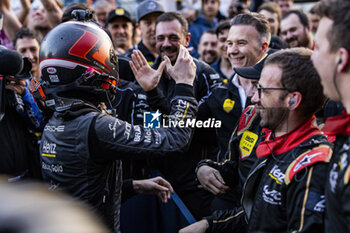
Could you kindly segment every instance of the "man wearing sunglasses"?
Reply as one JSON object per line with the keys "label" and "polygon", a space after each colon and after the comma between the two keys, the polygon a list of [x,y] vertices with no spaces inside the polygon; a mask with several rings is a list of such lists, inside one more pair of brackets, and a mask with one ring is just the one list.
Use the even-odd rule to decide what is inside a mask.
{"label": "man wearing sunglasses", "polygon": [[[217,211],[213,215],[182,230],[181,233],[194,232],[253,232],[323,232],[324,202],[324,185],[326,180],[328,163],[332,151],[329,143],[319,129],[314,125],[315,119],[314,113],[321,108],[324,101],[320,79],[311,62],[311,51],[303,48],[295,48],[274,53],[266,59],[257,88],[252,100],[261,118],[260,124],[262,128],[261,141],[254,152],[257,158],[248,175],[243,187],[242,203],[240,207],[231,210]],[[238,179],[239,174],[236,172],[231,175],[231,180]],[[227,176],[223,176],[224,183],[230,184]],[[311,85],[314,89],[306,88]]]}

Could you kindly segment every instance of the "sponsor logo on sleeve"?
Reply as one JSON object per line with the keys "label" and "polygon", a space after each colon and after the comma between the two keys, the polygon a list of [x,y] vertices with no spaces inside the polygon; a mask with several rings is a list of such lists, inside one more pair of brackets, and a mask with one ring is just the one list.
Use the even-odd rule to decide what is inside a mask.
{"label": "sponsor logo on sleeve", "polygon": [[241,137],[239,148],[240,148],[241,156],[242,159],[250,156],[256,143],[258,139],[258,135],[254,133],[247,130],[243,133],[242,139]]}
{"label": "sponsor logo on sleeve", "polygon": [[225,99],[224,103],[223,104],[223,109],[226,113],[230,113],[234,107],[235,103],[235,101],[230,99]]}

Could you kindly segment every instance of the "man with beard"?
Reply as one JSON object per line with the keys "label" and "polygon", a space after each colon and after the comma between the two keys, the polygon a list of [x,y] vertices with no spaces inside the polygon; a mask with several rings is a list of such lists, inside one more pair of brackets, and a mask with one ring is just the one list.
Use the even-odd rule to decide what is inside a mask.
{"label": "man with beard", "polygon": [[[245,88],[250,86],[250,82],[236,74],[225,84],[215,89],[208,95],[201,100],[199,104],[199,117],[208,118],[215,118],[222,121],[222,127],[216,130],[216,135],[219,146],[219,153],[217,156],[219,162],[227,149],[227,144],[234,129],[235,125],[246,106],[249,105]],[[235,68],[255,65],[259,60],[263,59],[267,52],[270,39],[270,29],[265,16],[255,13],[246,13],[238,15],[231,20],[229,33],[227,39],[227,53],[232,67]]]}
{"label": "man with beard", "polygon": [[136,19],[141,32],[141,42],[128,51],[123,55],[131,57],[132,51],[136,49],[140,50],[147,60],[148,64],[152,65],[154,61],[158,55],[156,48],[155,31],[155,25],[157,17],[164,12],[164,7],[157,1],[152,0],[148,0],[140,3],[137,8],[136,13],[137,11],[137,17]]}
{"label": "man with beard", "polygon": [[15,36],[13,43],[14,48],[19,52],[22,56],[27,57],[32,64],[31,75],[36,78],[39,79],[41,78],[40,72],[39,61],[39,49],[40,45],[38,41],[30,30],[26,28],[22,28]]}
{"label": "man with beard", "polygon": [[210,65],[216,61],[218,57],[217,50],[217,45],[218,43],[216,35],[215,30],[211,30],[209,29],[202,34],[199,45],[198,46],[198,52],[200,56],[199,59],[205,62]]}
{"label": "man with beard", "polygon": [[[320,130],[314,125],[315,121],[314,113],[323,106],[324,99],[319,77],[311,62],[311,51],[303,48],[296,48],[277,52],[271,55],[266,59],[256,91],[252,99],[261,118],[260,123],[263,138],[255,150],[257,158],[244,183],[241,207],[229,210],[217,211],[214,216],[209,217],[183,229],[180,233],[199,232],[318,232],[322,232],[324,227],[323,223],[324,217],[324,186],[328,164],[332,151],[330,144]],[[238,179],[238,173],[233,173],[231,177],[223,176],[223,181],[228,184],[233,180]],[[311,90],[306,83],[313,87]]]}
{"label": "man with beard", "polygon": [[[210,194],[206,191],[198,188],[199,184],[195,177],[194,171],[197,163],[203,158],[208,157],[208,150],[212,150],[216,146],[214,141],[206,143],[207,138],[200,134],[195,133],[188,152],[179,154],[175,156],[155,161],[156,166],[170,182],[183,201],[188,207],[195,218],[200,218],[209,214],[209,204],[211,200]],[[158,69],[163,59],[169,60],[170,63],[174,64],[179,54],[180,46],[188,46],[191,35],[188,32],[188,25],[186,20],[181,14],[174,12],[166,12],[158,17],[156,23],[156,47],[159,55],[152,66],[153,68]],[[174,80],[170,79],[166,72],[162,72],[161,80],[150,80],[140,82],[137,76],[136,79],[142,88],[146,91],[147,99],[151,109],[155,111],[158,110],[163,114],[169,115],[170,109],[170,104],[169,100],[174,96],[175,86]],[[208,94],[212,89],[220,84],[221,80],[219,75],[208,65],[196,59],[193,59],[197,67],[196,72],[196,78],[193,85],[195,96],[198,101]]]}
{"label": "man with beard", "polygon": [[321,2],[319,10],[321,17],[320,23],[316,33],[316,48],[312,58],[314,64],[320,75],[325,95],[334,101],[339,101],[344,105],[345,109],[342,116],[332,117],[328,118],[323,129],[325,133],[329,135],[329,139],[334,141],[334,152],[330,164],[328,177],[326,185],[326,232],[349,232],[350,210],[350,187],[349,183],[350,165],[349,146],[350,124],[350,120],[349,116],[350,108],[349,83],[350,71],[349,67],[350,41],[350,35],[349,31],[350,23],[349,19],[350,15],[350,2],[345,0],[335,1],[325,0]]}
{"label": "man with beard", "polygon": [[280,35],[282,39],[284,39],[287,43],[289,48],[299,47],[303,47],[308,48],[313,50],[315,45],[312,36],[311,32],[309,28],[309,21],[307,15],[300,10],[293,10],[286,12],[283,16],[280,27],[281,31]]}

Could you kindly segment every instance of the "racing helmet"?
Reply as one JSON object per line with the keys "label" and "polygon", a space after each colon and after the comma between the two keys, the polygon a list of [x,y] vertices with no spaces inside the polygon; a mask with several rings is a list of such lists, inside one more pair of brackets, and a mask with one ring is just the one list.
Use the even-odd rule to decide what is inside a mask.
{"label": "racing helmet", "polygon": [[106,97],[111,98],[114,96],[119,79],[118,64],[117,57],[114,52],[113,45],[110,38],[105,31],[92,22],[71,21],[61,24],[52,29],[45,37],[41,43],[39,55],[41,74],[46,87],[46,92],[54,96],[71,97],[87,97],[101,101],[106,101]]}

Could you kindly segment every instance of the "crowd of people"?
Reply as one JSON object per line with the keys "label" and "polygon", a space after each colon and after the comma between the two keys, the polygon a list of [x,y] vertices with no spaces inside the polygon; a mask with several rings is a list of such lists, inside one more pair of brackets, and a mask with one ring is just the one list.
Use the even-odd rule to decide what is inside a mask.
{"label": "crowd of people", "polygon": [[[77,204],[74,217],[85,221],[70,221],[73,230],[89,232],[77,227],[90,219],[89,224],[97,232],[166,232],[193,233],[216,232],[349,232],[350,208],[349,166],[350,98],[347,89],[350,70],[350,0],[323,0],[316,2],[309,12],[294,8],[293,0],[260,1],[232,0],[227,12],[219,12],[220,0],[195,1],[201,6],[196,10],[190,1],[176,1],[176,11],[167,11],[161,0],[140,0],[132,13],[112,1],[100,0],[68,4],[59,0],[21,1],[21,9],[15,12],[9,0],[1,0],[0,95],[0,175],[6,175],[6,183],[21,183],[33,179],[55,193],[52,197],[35,184],[23,185],[38,190],[38,194],[27,193],[40,206],[47,206],[43,201],[57,198],[58,203],[75,203],[56,196],[61,191],[85,204]],[[0,192],[0,203],[8,202],[7,211],[0,211],[0,222],[7,222],[0,231],[22,232],[19,226],[8,220],[17,215],[25,216],[11,209],[23,203],[13,203],[11,184],[3,184],[5,192]],[[57,206],[59,222],[52,218],[51,231],[55,232],[62,228],[53,229],[63,218],[64,207]],[[37,224],[28,224],[28,228],[42,225],[36,218]],[[42,201],[34,195],[43,195]],[[161,200],[151,198],[154,194]]]}

